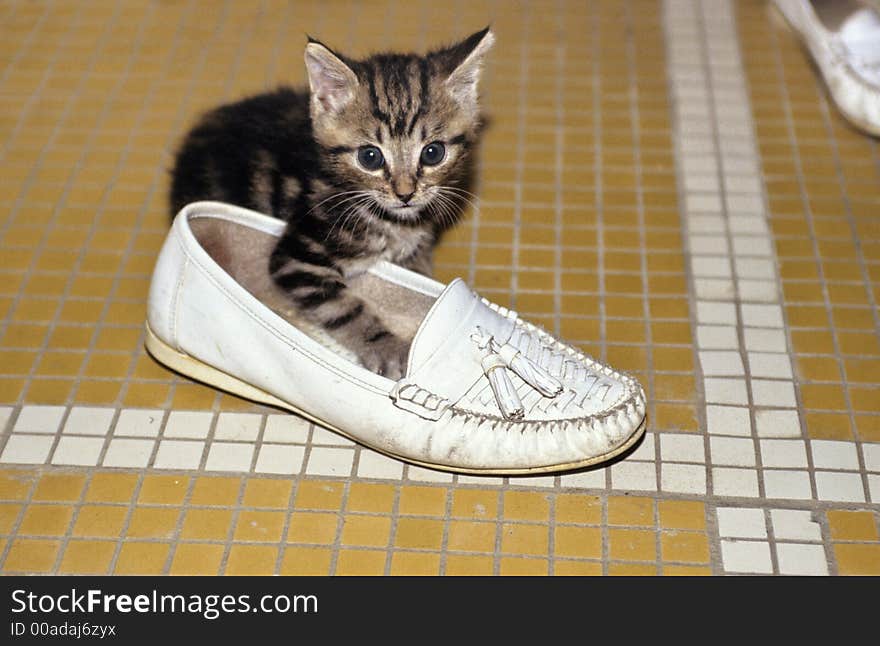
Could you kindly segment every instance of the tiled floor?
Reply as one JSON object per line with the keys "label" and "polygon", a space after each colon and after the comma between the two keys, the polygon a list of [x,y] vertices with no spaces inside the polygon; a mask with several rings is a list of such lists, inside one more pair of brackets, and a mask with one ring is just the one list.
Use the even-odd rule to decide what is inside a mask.
{"label": "tiled floor", "polygon": [[[880,142],[852,132],[831,106],[796,41],[760,0],[670,0],[413,3],[361,3],[103,0],[94,2],[2,0],[0,4],[0,565],[3,573],[290,574],[880,574],[880,224]],[[202,108],[283,82],[301,83],[304,31],[355,54],[386,47],[422,48],[478,29],[491,19],[498,39],[483,86],[492,121],[482,156],[480,198],[468,220],[443,241],[437,262],[440,279],[462,275],[481,292],[641,379],[649,397],[649,430],[635,452],[603,468],[547,477],[497,478],[453,476],[389,460],[296,417],[234,398],[174,375],[157,365],[141,348],[146,293],[155,256],[167,229],[167,170],[178,139]]]}

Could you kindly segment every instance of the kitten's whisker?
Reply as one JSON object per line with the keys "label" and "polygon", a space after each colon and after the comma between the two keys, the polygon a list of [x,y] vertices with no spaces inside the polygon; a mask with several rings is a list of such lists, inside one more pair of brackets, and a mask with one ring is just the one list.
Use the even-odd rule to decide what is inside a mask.
{"label": "kitten's whisker", "polygon": [[324,240],[326,242],[332,234],[338,224],[340,226],[340,230],[344,229],[344,220],[353,206],[356,207],[369,197],[369,193],[365,191],[355,191],[356,195],[348,197],[333,206],[327,211],[328,215],[332,214],[332,209],[340,207],[344,204],[348,204],[341,214],[336,215]]}
{"label": "kitten's whisker", "polygon": [[[333,199],[338,198],[349,195],[362,193],[365,191],[359,190],[354,190],[352,191],[346,191],[332,194],[326,198],[322,200],[316,204],[303,215],[306,216],[310,214],[318,208],[327,202]],[[332,210],[333,206],[330,207]]]}

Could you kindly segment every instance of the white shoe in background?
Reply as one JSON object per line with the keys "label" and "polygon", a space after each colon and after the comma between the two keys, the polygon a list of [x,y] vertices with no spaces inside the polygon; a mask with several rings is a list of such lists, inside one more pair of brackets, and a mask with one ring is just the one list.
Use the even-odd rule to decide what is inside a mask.
{"label": "white shoe in background", "polygon": [[803,41],[817,66],[838,109],[856,127],[875,136],[880,136],[880,9],[873,3],[857,0],[773,0],[774,4]]}

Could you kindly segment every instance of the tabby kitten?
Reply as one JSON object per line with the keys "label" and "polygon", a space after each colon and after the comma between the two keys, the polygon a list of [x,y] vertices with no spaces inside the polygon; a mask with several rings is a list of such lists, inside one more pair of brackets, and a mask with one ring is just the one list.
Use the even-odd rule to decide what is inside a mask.
{"label": "tabby kitten", "polygon": [[206,114],[187,136],[178,152],[172,174],[171,202],[172,214],[191,201],[210,199],[241,205],[286,220],[288,225],[267,262],[274,282],[289,294],[299,312],[335,340],[355,353],[366,368],[395,380],[405,371],[409,343],[391,332],[374,309],[348,290],[346,282],[382,258],[430,276],[433,248],[441,232],[456,223],[468,201],[473,153],[481,128],[477,89],[482,61],[494,38],[488,27],[457,44],[424,55],[387,53],[353,61],[310,38],[304,53],[311,92],[283,88],[216,109]]}

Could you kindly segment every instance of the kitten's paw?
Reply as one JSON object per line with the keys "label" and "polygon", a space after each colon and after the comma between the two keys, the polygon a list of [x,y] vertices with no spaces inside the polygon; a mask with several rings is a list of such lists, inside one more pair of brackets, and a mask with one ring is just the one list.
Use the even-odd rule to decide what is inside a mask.
{"label": "kitten's paw", "polygon": [[403,377],[406,369],[409,349],[409,343],[394,334],[389,333],[371,342],[359,353],[361,361],[366,368],[389,379],[396,381]]}

